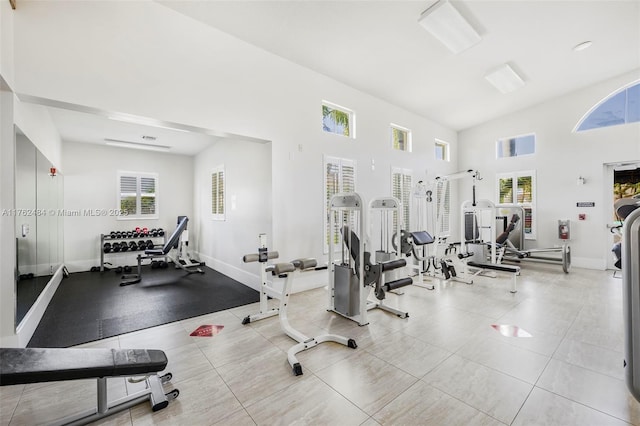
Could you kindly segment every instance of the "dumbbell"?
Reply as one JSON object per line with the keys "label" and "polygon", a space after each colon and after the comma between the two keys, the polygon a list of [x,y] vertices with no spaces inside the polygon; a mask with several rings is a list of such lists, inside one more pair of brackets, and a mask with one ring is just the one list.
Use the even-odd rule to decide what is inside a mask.
{"label": "dumbbell", "polygon": [[126,242],[122,242],[120,246],[120,250],[123,252],[125,252],[129,250],[129,247]]}
{"label": "dumbbell", "polygon": [[158,269],[160,264],[160,262],[154,260],[154,261],[151,262],[151,268],[154,269]]}
{"label": "dumbbell", "polygon": [[123,268],[122,266],[118,266],[118,267],[114,269],[114,272],[117,274],[119,274],[123,272]]}
{"label": "dumbbell", "polygon": [[110,233],[110,237],[113,239],[117,238],[116,237],[116,233],[115,231],[111,231]]}
{"label": "dumbbell", "polygon": [[117,242],[116,242],[112,244],[112,251],[115,252],[120,252],[121,248],[121,243]]}
{"label": "dumbbell", "polygon": [[145,250],[146,248],[146,242],[143,240],[139,240],[137,244],[138,244],[138,250]]}
{"label": "dumbbell", "polygon": [[165,261],[161,261],[159,266],[161,269],[165,269],[168,268],[168,263]]}
{"label": "dumbbell", "polygon": [[147,239],[146,244],[147,249],[152,249],[154,248],[154,244],[152,240],[148,240]]}
{"label": "dumbbell", "polygon": [[107,242],[108,243],[104,243],[103,248],[104,253],[108,253],[112,251],[112,247],[111,243]]}
{"label": "dumbbell", "polygon": [[165,233],[163,229],[161,228],[160,228],[157,230],[158,236],[164,236]]}
{"label": "dumbbell", "polygon": [[126,273],[130,273],[132,270],[131,266],[128,266],[128,265],[124,267],[124,272]]}
{"label": "dumbbell", "polygon": [[131,251],[135,251],[139,249],[138,248],[137,244],[133,241],[132,240],[129,244],[129,248]]}

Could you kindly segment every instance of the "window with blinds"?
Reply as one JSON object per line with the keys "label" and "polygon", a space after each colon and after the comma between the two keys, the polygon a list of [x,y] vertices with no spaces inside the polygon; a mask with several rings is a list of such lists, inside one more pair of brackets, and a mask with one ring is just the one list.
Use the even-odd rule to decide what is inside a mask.
{"label": "window with blinds", "polygon": [[212,218],[215,220],[225,220],[225,181],[224,166],[218,166],[211,172],[211,208]]}
{"label": "window with blinds", "polygon": [[[330,227],[329,204],[332,197],[338,193],[356,192],[356,164],[355,160],[325,156],[323,161],[324,179],[324,192],[325,196],[324,207],[324,231],[325,235],[324,242],[324,253],[328,253],[329,249],[331,235],[333,234],[335,239],[340,235],[339,230],[335,230],[331,233]],[[335,219],[336,226],[340,226],[343,220]],[[334,248],[338,245],[339,241],[333,241]]]}
{"label": "window with blinds", "polygon": [[437,236],[443,237],[445,236],[449,236],[451,231],[450,226],[450,208],[451,204],[450,199],[450,181],[446,180],[437,180],[435,184],[435,192],[436,228]]}
{"label": "window with blinds", "polygon": [[124,172],[118,172],[118,202],[121,213],[118,217],[120,219],[130,219],[143,218],[154,219],[158,217],[157,195],[158,185],[158,175],[153,173]]}
{"label": "window with blinds", "polygon": [[524,228],[524,234],[526,239],[536,239],[535,208],[535,171],[524,171],[522,172],[506,173],[497,175],[497,188],[499,204],[514,205],[521,206],[524,210],[525,217],[521,218]]}
{"label": "window with blinds", "polygon": [[395,125],[396,124],[390,124],[391,134],[391,141],[393,149],[397,150],[410,152],[412,151],[411,140],[411,132],[409,129]]}
{"label": "window with blinds", "polygon": [[[391,174],[392,182],[392,196],[398,199],[402,204],[402,218],[403,222],[400,229],[410,230],[410,212],[411,206],[410,206],[412,183],[412,171],[408,169],[392,168]],[[394,214],[394,223],[397,219]]]}

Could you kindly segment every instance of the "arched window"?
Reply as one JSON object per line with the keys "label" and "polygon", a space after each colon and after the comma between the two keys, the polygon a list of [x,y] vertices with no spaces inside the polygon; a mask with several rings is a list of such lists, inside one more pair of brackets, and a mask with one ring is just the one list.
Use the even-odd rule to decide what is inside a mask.
{"label": "arched window", "polygon": [[636,82],[626,86],[598,103],[583,117],[574,130],[578,132],[591,129],[611,126],[636,122],[640,122],[640,82]]}

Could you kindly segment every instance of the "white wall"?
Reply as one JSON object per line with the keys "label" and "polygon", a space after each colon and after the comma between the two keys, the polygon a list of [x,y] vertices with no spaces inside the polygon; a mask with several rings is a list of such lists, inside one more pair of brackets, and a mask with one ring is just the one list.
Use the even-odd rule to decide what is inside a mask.
{"label": "white wall", "polygon": [[[559,243],[557,236],[557,219],[571,219],[571,245],[573,265],[588,268],[605,269],[606,257],[611,255],[606,246],[608,231],[604,224],[612,222],[606,214],[612,202],[611,191],[607,191],[602,164],[640,159],[640,123],[636,123],[573,133],[573,129],[584,114],[594,105],[621,87],[640,78],[640,72],[636,71],[609,80],[593,86],[461,132],[458,137],[460,149],[459,164],[464,168],[473,168],[482,171],[485,179],[478,184],[478,198],[485,198],[497,202],[495,173],[530,170],[537,170],[537,241],[527,241],[527,247],[549,247]],[[536,133],[536,155],[499,159],[495,158],[495,144],[497,139],[529,133]],[[578,208],[575,203],[584,201],[595,202],[595,208]],[[577,179],[580,175],[586,179],[587,185],[577,186]],[[578,213],[587,213],[586,221],[578,221]],[[471,197],[471,191],[468,185],[460,189]]]}
{"label": "white wall", "polygon": [[15,13],[12,9],[8,1],[4,2],[0,2],[0,73],[9,86],[13,86],[14,82],[14,55],[13,57],[14,47],[13,22]]}
{"label": "white wall", "polygon": [[[236,140],[221,140],[195,157],[194,164],[195,213],[189,227],[200,237],[195,248],[201,261],[205,261],[207,265],[242,282],[249,283],[254,277],[257,271],[255,265],[244,265],[241,260],[243,254],[257,252],[259,233],[266,233],[270,239],[272,235],[272,225],[271,144]],[[211,212],[211,171],[222,164],[225,170],[226,209],[224,221],[213,220]],[[254,287],[258,285],[256,280]]]}
{"label": "white wall", "polygon": [[[26,2],[16,18],[15,50],[18,92],[111,111],[118,111],[272,141],[272,243],[284,257],[309,256],[324,258],[322,242],[323,183],[322,154],[355,159],[358,163],[358,189],[366,199],[390,193],[390,170],[392,166],[410,168],[416,172],[416,179],[425,179],[426,169],[432,175],[456,171],[456,132],[250,45],[153,2],[47,2]],[[357,140],[352,140],[321,132],[321,103],[323,99],[351,108],[357,113]],[[388,125],[392,122],[413,130],[414,154],[395,152],[390,147]],[[433,142],[436,137],[451,142],[453,162],[435,163]],[[370,170],[372,158],[375,162],[375,171]],[[193,236],[205,240],[206,234]]]}
{"label": "white wall", "polygon": [[[63,151],[66,167],[64,173],[64,209],[69,212],[64,221],[65,234],[64,243],[65,263],[70,271],[85,271],[99,264],[100,254],[99,234],[113,231],[131,231],[137,226],[151,229],[161,227],[170,233],[175,229],[178,215],[192,216],[193,210],[193,161],[192,157],[186,156],[119,148],[86,143],[63,142]],[[117,173],[119,171],[158,173],[158,203],[159,219],[149,220],[118,220],[117,215],[94,216],[82,213],[86,210],[118,209],[117,198]],[[105,260],[120,266],[135,265],[135,252],[128,252],[121,254],[107,255]]]}
{"label": "white wall", "polygon": [[46,107],[39,105],[22,102],[16,100],[14,107],[14,122],[26,136],[47,159],[59,170],[63,170],[61,155],[61,151],[62,141],[55,125]]}

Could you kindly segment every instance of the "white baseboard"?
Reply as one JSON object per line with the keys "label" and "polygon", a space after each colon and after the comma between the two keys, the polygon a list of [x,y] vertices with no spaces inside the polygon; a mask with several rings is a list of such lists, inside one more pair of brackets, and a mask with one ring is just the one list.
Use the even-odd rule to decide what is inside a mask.
{"label": "white baseboard", "polygon": [[43,316],[45,311],[63,278],[63,271],[64,265],[61,265],[56,271],[50,280],[16,329],[16,333],[19,347],[26,347],[26,346],[33,335]]}

